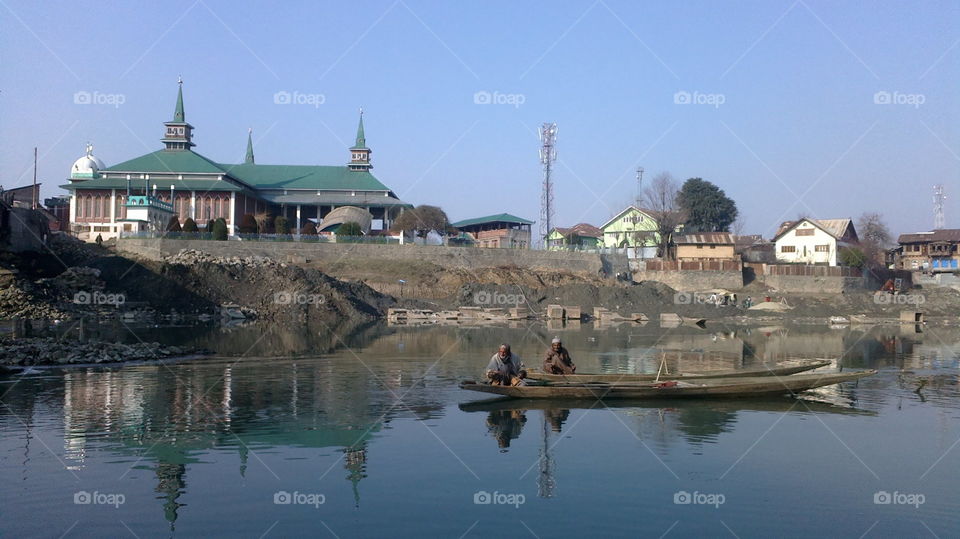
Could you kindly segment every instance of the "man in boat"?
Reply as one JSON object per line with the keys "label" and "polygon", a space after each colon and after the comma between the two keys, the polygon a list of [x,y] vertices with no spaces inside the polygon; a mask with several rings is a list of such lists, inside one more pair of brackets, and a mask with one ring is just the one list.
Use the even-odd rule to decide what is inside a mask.
{"label": "man in boat", "polygon": [[525,385],[526,372],[523,364],[520,358],[511,352],[511,347],[507,344],[501,344],[497,353],[493,355],[487,367],[486,376],[492,385],[505,385],[514,386]]}
{"label": "man in boat", "polygon": [[560,339],[556,336],[551,343],[551,347],[547,350],[545,358],[543,362],[543,372],[547,374],[557,374],[564,375],[575,374],[576,368],[567,349],[563,347]]}

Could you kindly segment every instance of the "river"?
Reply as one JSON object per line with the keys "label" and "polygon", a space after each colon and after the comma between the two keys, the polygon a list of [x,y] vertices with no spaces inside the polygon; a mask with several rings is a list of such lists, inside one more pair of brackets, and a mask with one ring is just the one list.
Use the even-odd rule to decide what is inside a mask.
{"label": "river", "polygon": [[[153,327],[117,323],[67,324],[34,330],[68,339],[140,340],[208,347],[216,356],[180,362],[54,369],[0,379],[0,537],[294,537],[664,536],[669,537],[955,537],[959,535],[960,433],[960,329],[904,326],[834,328],[804,326],[675,328],[641,326],[546,328],[536,323],[505,327],[393,327],[385,325],[295,328],[262,325]],[[496,346],[505,341],[534,366],[554,334],[562,337],[582,372],[656,372],[662,358],[670,371],[744,367],[789,358],[834,358],[842,369],[876,368],[877,376],[805,393],[802,398],[603,403],[596,402],[478,403],[488,396],[458,389],[457,381],[478,378]]]}

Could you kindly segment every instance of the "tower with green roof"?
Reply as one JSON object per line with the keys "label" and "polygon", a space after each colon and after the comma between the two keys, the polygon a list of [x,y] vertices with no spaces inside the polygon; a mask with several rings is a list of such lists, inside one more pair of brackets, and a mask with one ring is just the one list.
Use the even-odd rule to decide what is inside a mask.
{"label": "tower with green roof", "polygon": [[193,126],[186,122],[184,112],[182,86],[183,82],[181,77],[178,81],[178,93],[173,121],[165,122],[165,133],[162,141],[167,151],[179,151],[188,150],[195,145],[192,141],[192,132]]}
{"label": "tower with green roof", "polygon": [[363,111],[361,107],[360,112],[360,117],[354,146],[350,148],[351,154],[351,160],[348,164],[348,168],[352,171],[368,171],[373,168],[370,159],[371,150],[366,145],[363,121]]}

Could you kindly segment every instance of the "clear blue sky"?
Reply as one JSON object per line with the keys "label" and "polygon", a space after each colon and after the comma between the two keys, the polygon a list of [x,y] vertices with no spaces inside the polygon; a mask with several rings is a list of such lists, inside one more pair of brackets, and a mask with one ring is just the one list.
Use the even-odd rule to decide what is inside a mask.
{"label": "clear blue sky", "polygon": [[[664,2],[423,2],[415,0],[356,2],[39,2],[0,0],[0,183],[7,187],[31,182],[32,147],[39,146],[43,196],[56,194],[88,140],[108,166],[160,148],[162,122],[172,117],[178,74],[183,76],[187,120],[196,127],[196,151],[219,162],[242,162],[247,128],[252,127],[259,164],[346,164],[361,105],[376,175],[408,202],[442,205],[452,220],[503,212],[538,220],[541,177],[536,127],[547,120],[559,123],[555,223],[602,223],[634,198],[636,166],[644,166],[646,179],[667,170],[679,181],[696,176],[716,183],[735,199],[745,219],[745,232],[772,235],[778,221],[805,213],[821,218],[856,217],[866,211],[881,211],[895,234],[932,227],[932,186],[942,182],[948,191],[947,226],[960,227],[960,7],[957,2],[844,1]],[[275,104],[275,93],[322,94],[323,104]],[[123,104],[75,104],[76,92],[89,92],[105,102],[118,94]],[[520,104],[475,104],[476,92],[486,92]],[[721,105],[674,103],[680,91]],[[875,93],[889,92],[893,104],[875,104]]]}

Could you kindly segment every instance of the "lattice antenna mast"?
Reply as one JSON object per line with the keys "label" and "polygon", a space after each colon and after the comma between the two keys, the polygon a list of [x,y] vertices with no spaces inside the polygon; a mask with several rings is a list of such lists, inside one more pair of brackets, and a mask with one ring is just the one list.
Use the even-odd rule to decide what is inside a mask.
{"label": "lattice antenna mast", "polygon": [[637,185],[637,193],[635,202],[635,206],[638,208],[642,207],[641,200],[642,202],[642,182],[644,170],[641,166],[636,169]]}
{"label": "lattice antenna mast", "polygon": [[556,137],[558,129],[556,123],[544,123],[539,131],[541,143],[540,160],[543,166],[543,181],[541,199],[540,228],[540,243],[546,248],[547,237],[551,229],[554,210],[552,175],[553,164],[557,157],[556,146]]}
{"label": "lattice antenna mast", "polygon": [[934,186],[934,196],[933,200],[934,204],[934,230],[937,230],[945,228],[945,219],[944,208],[946,197],[943,186],[942,184]]}

